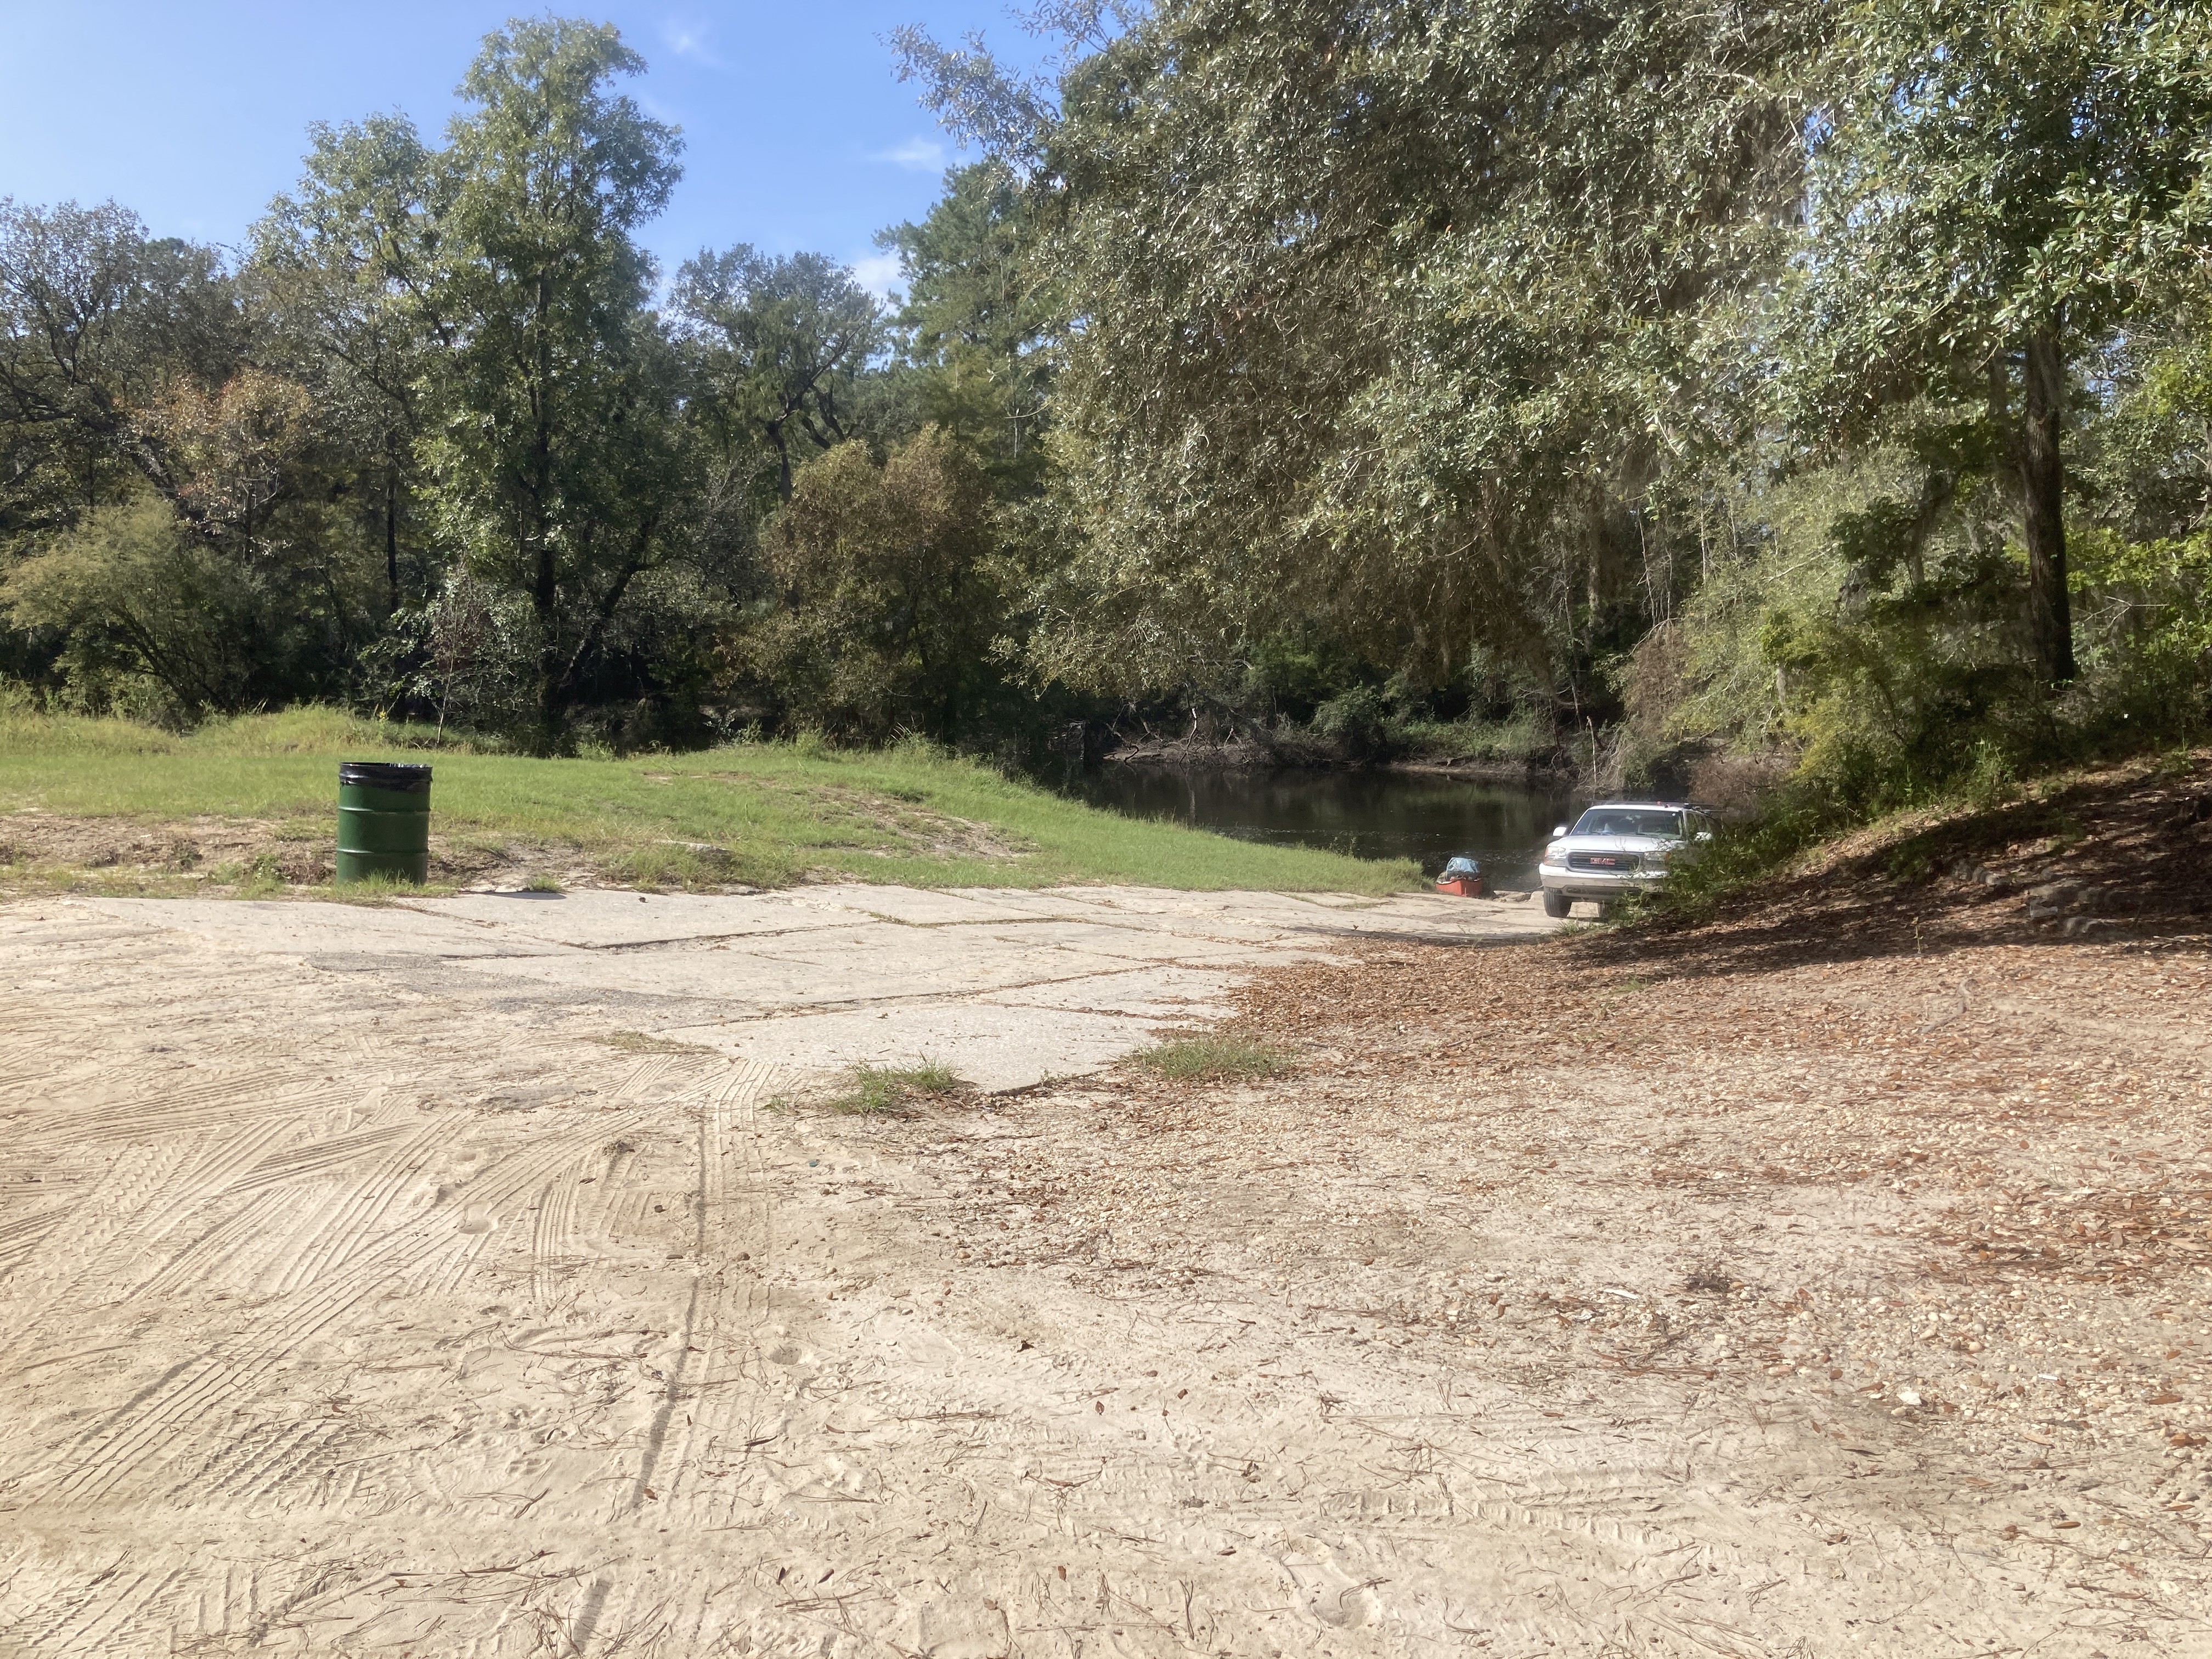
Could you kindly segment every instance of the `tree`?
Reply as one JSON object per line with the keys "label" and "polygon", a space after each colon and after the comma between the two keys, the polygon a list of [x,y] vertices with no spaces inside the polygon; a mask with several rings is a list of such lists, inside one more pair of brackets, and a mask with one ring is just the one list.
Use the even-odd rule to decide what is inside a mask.
{"label": "tree", "polygon": [[703,252],[681,267],[672,293],[673,307],[699,356],[712,416],[732,437],[743,433],[774,453],[776,500],[791,501],[797,460],[823,453],[854,434],[855,384],[880,348],[884,335],[881,307],[846,269],[819,253],[774,258],[743,244],[721,252]]}
{"label": "tree", "polygon": [[222,385],[241,364],[252,329],[240,292],[213,251],[179,241],[149,238],[136,216],[111,203],[87,210],[69,203],[43,212],[0,198],[0,440],[11,460],[0,490],[0,533],[69,527],[81,514],[149,486],[193,518],[196,513],[180,499],[183,477],[156,433],[138,416],[180,379],[202,386]]}
{"label": "tree", "polygon": [[593,656],[635,580],[673,552],[683,461],[675,357],[645,307],[652,266],[631,232],[661,210],[678,175],[677,134],[605,88],[611,78],[644,68],[612,27],[550,20],[518,23],[489,37],[461,87],[475,111],[455,120],[435,164],[439,241],[429,301],[450,330],[433,376],[427,461],[438,487],[440,520],[481,574],[528,596],[533,615],[538,745],[557,746]]}
{"label": "tree", "polygon": [[1045,282],[1027,196],[1016,173],[1002,161],[990,159],[946,173],[944,194],[921,223],[905,222],[878,235],[878,246],[898,251],[906,299],[898,316],[904,358],[923,372],[921,403],[925,417],[980,447],[1004,491],[1032,494],[1041,483],[1053,348],[1066,321]]}
{"label": "tree", "polygon": [[[228,270],[211,251],[148,238],[134,216],[115,207],[64,208],[0,213],[0,433],[15,460],[0,489],[0,546],[15,557],[12,595],[17,659],[85,706],[100,707],[128,680],[158,682],[171,716],[342,690],[351,654],[374,626],[349,500],[353,473],[311,389],[279,367],[266,308],[251,272]],[[33,629],[44,649],[21,651]]]}
{"label": "tree", "polygon": [[398,116],[378,116],[344,129],[313,125],[305,185],[296,198],[280,198],[256,229],[253,267],[275,347],[313,388],[325,425],[356,459],[384,558],[387,617],[436,583],[423,516],[411,512],[422,477],[416,448],[423,434],[423,380],[431,350],[450,342],[450,330],[430,301],[439,228],[430,209],[432,157],[410,123]]}
{"label": "tree", "polygon": [[686,554],[696,525],[680,359],[647,307],[653,267],[632,233],[662,209],[678,176],[678,136],[608,86],[644,65],[612,28],[547,17],[490,34],[460,88],[471,108],[451,122],[443,149],[426,150],[398,118],[320,133],[298,202],[279,203],[271,241],[296,249],[296,262],[349,274],[372,296],[360,332],[374,339],[391,311],[408,322],[404,361],[416,369],[407,388],[435,530],[491,590],[527,601],[531,743],[544,750],[559,746],[641,577]]}
{"label": "tree", "polygon": [[1695,529],[1666,520],[1655,483],[1688,478],[1751,423],[1738,313],[1785,257],[1802,160],[1794,74],[1820,44],[1823,12],[1788,1],[1717,9],[1685,0],[1605,9],[1556,0],[1471,0],[1460,5],[1178,0],[1073,61],[1052,105],[1017,88],[994,94],[975,53],[908,52],[942,107],[976,112],[981,137],[1030,123],[1008,150],[1042,191],[1044,257],[1076,322],[1054,388],[1055,501],[1070,556],[1044,593],[1036,658],[1043,669],[1103,687],[1241,676],[1252,641],[1313,618],[1420,684],[1448,678],[1485,644],[1547,672],[1555,653],[1591,657],[1617,593],[1646,620],[1672,594],[1674,545]]}
{"label": "tree", "polygon": [[800,725],[848,740],[879,741],[908,730],[948,743],[961,736],[991,679],[991,648],[1004,609],[996,574],[990,482],[968,447],[933,427],[877,464],[861,443],[842,444],[799,471],[790,506],[769,526],[763,550],[775,593],[761,614],[732,637],[727,654],[734,675],[764,688],[792,710]]}
{"label": "tree", "polygon": [[2027,571],[2027,623],[2034,672],[2047,684],[2075,678],[2067,551],[2065,433],[2080,362],[2120,321],[2144,309],[2186,260],[2200,258],[2212,203],[2203,186],[2212,123],[2212,13],[2142,0],[1869,0],[1850,9],[1836,65],[1833,96],[1815,126],[1814,251],[1800,301],[1796,366],[1814,432],[1866,435],[1890,412],[1924,399],[1981,408],[2014,478]]}

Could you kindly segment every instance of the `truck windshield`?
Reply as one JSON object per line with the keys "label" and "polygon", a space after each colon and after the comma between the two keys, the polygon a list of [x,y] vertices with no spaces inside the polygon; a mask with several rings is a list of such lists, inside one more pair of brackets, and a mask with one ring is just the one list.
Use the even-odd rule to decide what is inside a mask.
{"label": "truck windshield", "polygon": [[1571,832],[1577,836],[1639,836],[1658,838],[1676,838],[1683,836],[1682,814],[1672,810],[1611,807],[1598,807],[1585,811]]}

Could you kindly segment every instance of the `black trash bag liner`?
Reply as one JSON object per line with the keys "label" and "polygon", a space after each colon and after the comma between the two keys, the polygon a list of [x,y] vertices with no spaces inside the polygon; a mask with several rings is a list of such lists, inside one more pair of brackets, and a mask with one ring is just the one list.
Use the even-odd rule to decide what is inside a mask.
{"label": "black trash bag liner", "polygon": [[347,762],[339,763],[339,781],[342,787],[351,786],[401,793],[429,793],[433,771],[430,764],[358,762]]}

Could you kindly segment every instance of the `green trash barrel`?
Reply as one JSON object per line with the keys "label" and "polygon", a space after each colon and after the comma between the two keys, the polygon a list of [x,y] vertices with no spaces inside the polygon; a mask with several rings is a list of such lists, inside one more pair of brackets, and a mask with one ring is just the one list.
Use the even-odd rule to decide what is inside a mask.
{"label": "green trash barrel", "polygon": [[422,884],[428,870],[428,837],[432,768],[426,764],[349,762],[339,765],[338,825],[335,882],[341,885],[378,876]]}

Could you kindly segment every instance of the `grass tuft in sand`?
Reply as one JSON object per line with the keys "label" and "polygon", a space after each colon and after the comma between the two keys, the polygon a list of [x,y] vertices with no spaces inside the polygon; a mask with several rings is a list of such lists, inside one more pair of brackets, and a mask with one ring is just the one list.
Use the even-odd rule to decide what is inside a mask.
{"label": "grass tuft in sand", "polygon": [[1285,1068],[1288,1058],[1279,1049],[1232,1037],[1202,1036],[1172,1040],[1135,1056],[1136,1061],[1170,1081],[1204,1082],[1248,1079],[1271,1075]]}
{"label": "grass tuft in sand", "polygon": [[925,1060],[907,1067],[855,1066],[850,1075],[848,1088],[829,1103],[834,1110],[847,1115],[899,1115],[925,1102],[942,1102],[965,1092],[969,1085],[949,1067],[940,1063]]}

